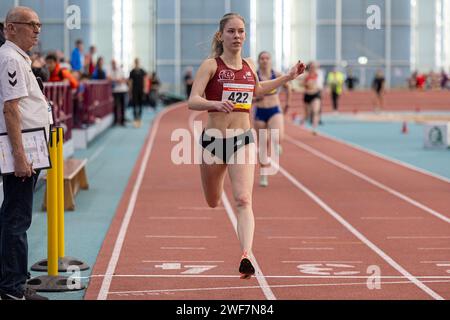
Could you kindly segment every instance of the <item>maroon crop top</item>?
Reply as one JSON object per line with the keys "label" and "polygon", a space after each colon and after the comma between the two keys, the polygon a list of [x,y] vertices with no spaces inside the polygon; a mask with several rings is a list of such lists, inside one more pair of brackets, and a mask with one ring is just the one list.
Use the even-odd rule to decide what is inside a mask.
{"label": "maroon crop top", "polygon": [[[205,89],[205,96],[207,100],[220,101],[223,99],[227,99],[233,102],[236,105],[232,112],[250,112],[251,103],[256,83],[254,74],[251,68],[245,60],[242,60],[242,69],[237,70],[227,67],[221,58],[215,58],[217,65],[217,69],[212,79],[210,79]],[[208,112],[219,112],[215,110],[208,110]]]}

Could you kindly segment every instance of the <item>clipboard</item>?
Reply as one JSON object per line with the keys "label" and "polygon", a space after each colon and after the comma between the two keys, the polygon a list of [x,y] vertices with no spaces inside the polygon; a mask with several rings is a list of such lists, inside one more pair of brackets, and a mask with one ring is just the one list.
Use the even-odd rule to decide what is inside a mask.
{"label": "clipboard", "polygon": [[[32,163],[33,169],[41,170],[42,169],[48,169],[52,168],[50,158],[47,137],[44,126],[40,128],[26,129],[22,130],[22,141],[24,149],[28,162]],[[13,174],[15,172],[14,167],[14,159],[13,152],[9,138],[6,132],[4,133],[0,133],[0,173],[3,175]]]}

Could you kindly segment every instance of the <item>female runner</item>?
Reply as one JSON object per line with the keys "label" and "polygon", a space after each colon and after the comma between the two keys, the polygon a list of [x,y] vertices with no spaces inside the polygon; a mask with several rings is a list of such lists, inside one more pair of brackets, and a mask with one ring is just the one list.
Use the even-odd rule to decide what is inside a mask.
{"label": "female runner", "polygon": [[[259,82],[255,74],[255,68],[253,62],[248,59],[243,59],[241,55],[243,44],[246,39],[245,21],[239,14],[230,13],[223,16],[220,22],[219,29],[212,40],[212,57],[202,63],[196,75],[188,103],[189,108],[193,110],[208,111],[208,120],[205,129],[202,133],[200,142],[204,150],[200,167],[203,190],[207,202],[210,207],[215,207],[219,205],[222,193],[225,174],[228,169],[233,195],[237,210],[237,231],[242,251],[242,255],[239,270],[242,278],[249,278],[256,272],[251,262],[252,256],[251,252],[254,232],[254,218],[252,208],[252,194],[255,163],[233,163],[232,158],[240,158],[239,154],[244,155],[248,159],[251,154],[255,154],[255,139],[251,130],[249,112],[254,94],[259,95],[269,92],[296,78],[304,71],[305,67],[303,63],[299,62],[286,74],[274,80]],[[241,133],[227,136],[227,129],[240,129]]]}
{"label": "female runner", "polygon": [[[276,153],[280,155],[282,150],[281,143],[283,139],[284,129],[284,119],[283,114],[286,113],[291,101],[291,91],[289,83],[285,83],[284,87],[287,91],[286,104],[283,112],[281,109],[281,105],[277,88],[267,93],[260,97],[256,96],[255,103],[256,108],[254,126],[257,132],[262,129],[274,130],[278,130],[278,141],[274,141],[273,145]],[[259,69],[257,73],[259,81],[272,80],[282,76],[280,72],[275,72],[272,68],[271,56],[268,52],[262,51],[258,57],[258,61]],[[264,187],[268,186],[268,175],[264,174],[264,171],[261,171],[260,178],[260,186]],[[271,165],[262,162],[260,156],[260,164],[263,169]],[[272,135],[258,136],[261,138],[267,138]]]}

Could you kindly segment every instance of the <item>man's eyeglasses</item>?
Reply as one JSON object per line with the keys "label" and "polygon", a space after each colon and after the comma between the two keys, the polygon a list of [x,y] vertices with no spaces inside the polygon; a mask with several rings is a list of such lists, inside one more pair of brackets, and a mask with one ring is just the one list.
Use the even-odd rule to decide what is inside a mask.
{"label": "man's eyeglasses", "polygon": [[42,24],[41,23],[33,22],[9,22],[11,23],[18,24],[22,24],[31,26],[34,30],[40,30],[42,28]]}

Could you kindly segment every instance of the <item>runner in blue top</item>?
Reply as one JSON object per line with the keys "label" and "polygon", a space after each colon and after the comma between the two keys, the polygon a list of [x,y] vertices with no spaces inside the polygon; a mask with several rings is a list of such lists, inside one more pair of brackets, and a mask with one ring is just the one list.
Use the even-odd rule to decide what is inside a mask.
{"label": "runner in blue top", "polygon": [[[287,96],[284,111],[282,110],[279,95],[278,89],[275,89],[264,95],[255,97],[255,109],[254,126],[258,133],[260,129],[275,129],[279,130],[279,141],[274,141],[274,151],[281,155],[281,141],[283,140],[284,128],[284,119],[283,115],[290,105],[291,97],[291,90],[289,82],[282,86],[286,89]],[[273,70],[272,67],[271,55],[267,52],[264,51],[259,54],[258,59],[259,68],[257,74],[260,81],[275,79],[283,74]],[[260,186],[264,187],[268,186],[268,175],[260,174]],[[262,168],[270,166],[261,162],[261,155],[260,158],[260,164]],[[259,135],[260,139],[265,137]],[[269,138],[270,134],[266,136]],[[269,141],[267,141],[269,146]]]}

